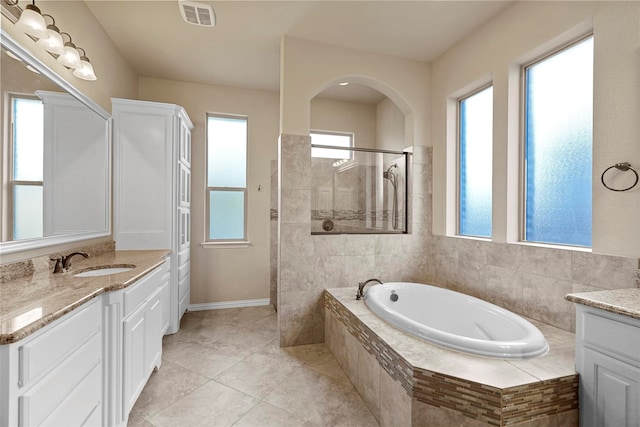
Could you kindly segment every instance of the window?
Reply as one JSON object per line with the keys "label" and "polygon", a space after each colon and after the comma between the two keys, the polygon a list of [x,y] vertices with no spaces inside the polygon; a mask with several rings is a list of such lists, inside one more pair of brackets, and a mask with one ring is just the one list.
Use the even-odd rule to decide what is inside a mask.
{"label": "window", "polygon": [[43,154],[44,150],[43,135],[43,104],[40,99],[12,96],[11,101],[12,125],[13,125],[11,151],[11,179],[10,186],[12,194],[12,227],[10,227],[13,240],[43,237]]}
{"label": "window", "polygon": [[207,241],[246,241],[247,179],[247,117],[230,116],[207,115],[207,214],[208,220]]}
{"label": "window", "polygon": [[[349,148],[353,147],[353,133],[328,132],[312,131],[310,133],[312,144],[317,145],[333,146],[340,147]],[[337,150],[328,148],[312,147],[311,156],[317,158],[350,159],[353,151],[341,150]]]}
{"label": "window", "polygon": [[524,68],[525,111],[524,148],[525,162],[524,241],[582,246],[591,246],[592,204],[591,200],[593,84],[593,38],[589,37],[558,52]]}
{"label": "window", "polygon": [[459,118],[458,131],[459,155],[459,173],[458,234],[466,236],[485,237],[490,238],[492,234],[492,173],[493,111],[493,88],[490,86],[462,99],[458,103]]}

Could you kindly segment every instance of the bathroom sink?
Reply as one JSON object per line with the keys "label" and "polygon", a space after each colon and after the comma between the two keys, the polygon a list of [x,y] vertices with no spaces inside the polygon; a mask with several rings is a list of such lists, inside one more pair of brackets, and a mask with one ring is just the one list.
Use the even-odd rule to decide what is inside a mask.
{"label": "bathroom sink", "polygon": [[115,274],[124,272],[132,270],[136,266],[132,265],[116,265],[114,266],[108,266],[94,267],[81,271],[78,273],[74,274],[74,277],[95,277]]}

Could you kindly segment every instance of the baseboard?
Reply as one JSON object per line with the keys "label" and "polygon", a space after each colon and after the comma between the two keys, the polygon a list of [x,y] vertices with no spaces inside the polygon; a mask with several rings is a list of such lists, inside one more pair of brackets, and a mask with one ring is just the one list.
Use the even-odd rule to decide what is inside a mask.
{"label": "baseboard", "polygon": [[216,310],[221,309],[236,308],[249,307],[270,305],[270,298],[265,298],[263,299],[257,299],[243,300],[231,301],[208,303],[196,304],[192,304],[188,306],[187,311],[193,311]]}

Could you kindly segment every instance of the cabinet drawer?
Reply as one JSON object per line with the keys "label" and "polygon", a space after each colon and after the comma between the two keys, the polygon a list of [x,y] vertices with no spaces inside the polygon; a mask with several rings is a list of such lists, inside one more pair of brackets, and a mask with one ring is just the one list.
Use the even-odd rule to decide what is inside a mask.
{"label": "cabinet drawer", "polygon": [[167,264],[166,260],[161,267],[157,268],[136,283],[128,289],[124,291],[123,297],[124,307],[124,312],[123,316],[125,317],[148,298],[160,284],[164,271],[163,266],[164,268]]}
{"label": "cabinet drawer", "polygon": [[181,264],[179,265],[178,272],[178,280],[181,281],[187,276],[189,275],[190,271],[190,262],[185,262],[187,263]]}
{"label": "cabinet drawer", "polygon": [[592,346],[598,347],[612,353],[640,362],[640,328],[623,322],[614,320],[607,317],[589,312],[582,312],[582,340],[586,343]]}
{"label": "cabinet drawer", "polygon": [[188,264],[190,260],[190,247],[186,247],[186,248],[179,251],[178,256],[178,266],[179,268],[185,264]]}
{"label": "cabinet drawer", "polygon": [[101,365],[97,365],[89,374],[45,420],[41,425],[46,426],[63,426],[67,427],[80,426],[101,426],[101,395],[102,387],[101,374]]}
{"label": "cabinet drawer", "polygon": [[182,279],[179,282],[179,300],[183,298],[190,289],[190,274],[187,272],[186,276]]}
{"label": "cabinet drawer", "polygon": [[[85,417],[87,417],[99,402],[102,391],[102,366],[101,362],[102,350],[102,334],[96,334],[77,350],[59,364],[48,374],[22,395],[19,399],[19,417],[21,426],[35,426],[43,424],[46,419],[55,415],[66,402],[67,409],[72,407],[74,411],[86,410]],[[50,425],[72,425],[67,423],[54,424],[46,422]],[[90,403],[86,403],[84,399],[89,399]],[[85,403],[89,408],[81,407]]]}
{"label": "cabinet drawer", "polygon": [[19,347],[19,387],[28,387],[31,382],[58,365],[74,351],[89,339],[101,332],[102,318],[101,306],[97,301],[93,301],[85,308],[76,313],[70,314],[69,318],[32,340]]}

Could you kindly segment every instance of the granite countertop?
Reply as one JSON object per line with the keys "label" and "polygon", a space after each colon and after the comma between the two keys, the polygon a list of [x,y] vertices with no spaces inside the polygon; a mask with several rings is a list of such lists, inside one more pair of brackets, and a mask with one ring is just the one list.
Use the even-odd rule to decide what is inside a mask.
{"label": "granite countertop", "polygon": [[[0,344],[9,344],[22,339],[103,293],[122,289],[131,285],[164,262],[169,250],[143,250],[139,251],[116,251],[85,259],[79,256],[73,258],[70,271],[58,274],[48,273],[29,276],[0,284]],[[78,272],[112,265],[135,265],[130,271],[109,275],[92,277],[74,277]]]}
{"label": "granite countertop", "polygon": [[640,319],[640,288],[625,288],[627,289],[608,290],[569,294],[565,298],[570,301],[584,305],[601,309],[610,312],[627,316],[638,319]]}

